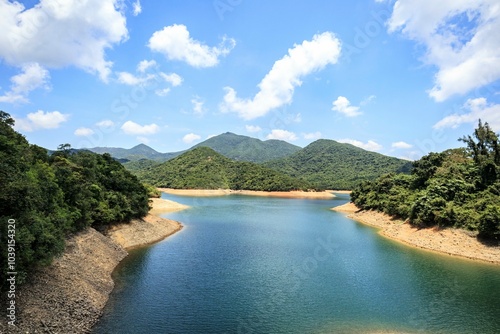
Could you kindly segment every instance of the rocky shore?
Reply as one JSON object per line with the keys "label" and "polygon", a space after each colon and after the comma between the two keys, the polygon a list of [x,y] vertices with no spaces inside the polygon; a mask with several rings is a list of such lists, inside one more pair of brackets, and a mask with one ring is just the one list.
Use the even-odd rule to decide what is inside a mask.
{"label": "rocky shore", "polygon": [[361,210],[352,203],[348,203],[331,209],[335,211],[346,213],[348,217],[356,221],[382,229],[378,232],[384,236],[411,246],[450,255],[497,264],[500,264],[500,246],[496,245],[489,245],[482,242],[477,239],[476,235],[464,230],[451,228],[444,229],[434,228],[426,228],[420,229],[400,220],[396,220],[389,216],[381,212]]}
{"label": "rocky shore", "polygon": [[[142,219],[135,220],[130,223],[114,226],[107,232],[103,234],[91,228],[77,234],[67,240],[64,254],[55,260],[50,266],[39,270],[28,284],[19,287],[16,297],[16,327],[9,326],[4,315],[0,325],[0,333],[24,334],[28,333],[71,334],[90,333],[93,326],[98,320],[114,286],[111,274],[119,262],[128,254],[126,249],[156,242],[180,230],[183,226],[175,221],[158,217],[151,214]],[[156,208],[155,212],[176,211],[186,207],[170,201],[156,200],[153,204]]]}

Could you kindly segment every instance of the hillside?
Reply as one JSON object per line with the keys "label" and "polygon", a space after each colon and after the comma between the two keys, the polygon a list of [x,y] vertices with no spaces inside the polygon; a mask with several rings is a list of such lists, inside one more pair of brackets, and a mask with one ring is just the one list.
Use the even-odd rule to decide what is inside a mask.
{"label": "hillside", "polygon": [[430,153],[414,163],[414,168],[411,175],[401,174],[397,175],[393,174],[385,175],[373,181],[364,182],[353,190],[351,198],[358,207],[364,209],[374,209],[390,215],[399,217],[420,228],[437,225],[441,227],[459,227],[479,232],[479,236],[500,240],[500,139],[491,129],[487,123],[483,124],[479,120],[479,125],[472,136],[463,137],[459,140],[467,144],[467,148],[447,150],[441,153]]}
{"label": "hillside", "polygon": [[139,160],[144,159],[163,162],[171,159],[179,155],[184,152],[161,153],[144,144],[140,144],[129,149],[110,147],[99,147],[89,148],[88,150],[95,153],[102,154],[107,153],[116,159],[122,160],[125,159],[131,161],[135,161]]}
{"label": "hillside", "polygon": [[264,164],[265,166],[292,176],[301,178],[321,188],[328,189],[351,189],[364,180],[371,180],[383,174],[391,172],[408,172],[411,167],[411,163],[407,161],[364,150],[349,144],[339,143],[332,140],[320,139],[288,157],[271,161]]}
{"label": "hillside", "polygon": [[210,147],[215,151],[231,159],[239,161],[259,162],[263,162],[278,158],[286,157],[300,150],[302,148],[280,140],[270,140],[262,141],[258,139],[246,136],[238,135],[228,132],[223,134],[210,138],[205,141],[194,146],[193,148],[200,147]]}
{"label": "hillside", "polygon": [[239,161],[260,162],[265,162],[274,159],[288,156],[300,150],[302,148],[280,140],[270,140],[262,141],[258,139],[228,132],[210,138],[192,147],[185,151],[165,153],[161,153],[144,144],[140,144],[130,149],[107,147],[94,147],[87,150],[100,154],[107,153],[124,163],[124,159],[130,161],[136,161],[145,159],[160,162],[167,161],[185,152],[198,147],[209,147],[221,154],[231,159]]}
{"label": "hillside", "polygon": [[160,165],[154,165],[135,172],[141,181],[160,187],[183,189],[219,189],[281,191],[295,190],[299,189],[303,190],[311,188],[308,183],[269,169],[251,162],[242,162],[234,161],[222,155],[207,147],[198,147]]}

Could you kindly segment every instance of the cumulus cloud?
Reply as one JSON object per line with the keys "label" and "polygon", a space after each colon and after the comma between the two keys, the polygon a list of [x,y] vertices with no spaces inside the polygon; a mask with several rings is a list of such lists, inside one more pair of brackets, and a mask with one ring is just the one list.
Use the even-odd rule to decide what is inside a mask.
{"label": "cumulus cloud", "polygon": [[236,91],[230,87],[224,87],[225,95],[221,107],[222,112],[236,112],[242,118],[248,120],[263,116],[271,110],[291,103],[295,88],[302,84],[302,78],[314,72],[319,71],[330,64],[335,64],[338,60],[341,50],[340,41],[330,32],[315,35],[310,41],[303,41],[303,43],[288,50],[288,54],[275,62],[272,68],[258,85],[260,91],[251,99],[244,99],[237,97]]}
{"label": "cumulus cloud", "polygon": [[246,125],[245,127],[247,132],[252,133],[256,133],[262,131],[261,127],[257,126],[250,125]]}
{"label": "cumulus cloud", "polygon": [[15,118],[15,128],[18,130],[30,132],[42,129],[55,129],[59,127],[62,123],[66,122],[69,118],[69,114],[63,114],[58,111],[49,112],[45,112],[39,109],[36,113],[29,113],[26,118]]}
{"label": "cumulus cloud", "polygon": [[188,144],[193,143],[193,142],[198,140],[201,139],[201,136],[198,135],[193,133],[189,133],[184,136],[182,140],[183,140],[184,143]]}
{"label": "cumulus cloud", "polygon": [[335,111],[339,112],[343,114],[348,117],[353,117],[358,116],[362,114],[359,110],[359,107],[355,106],[352,106],[350,102],[346,97],[340,96],[333,102],[332,110]]}
{"label": "cumulus cloud", "polygon": [[442,119],[432,127],[436,129],[445,128],[456,128],[462,124],[466,124],[477,123],[480,118],[484,122],[488,122],[494,131],[500,131],[500,104],[489,104],[486,98],[476,98],[474,99],[468,99],[462,108],[468,112],[461,114],[452,114]]}
{"label": "cumulus cloud", "polygon": [[137,71],[141,73],[145,73],[147,70],[156,66],[157,66],[157,64],[155,60],[141,60],[137,66]]}
{"label": "cumulus cloud", "polygon": [[153,51],[161,53],[170,60],[174,60],[183,61],[194,67],[200,68],[216,66],[219,62],[219,58],[227,55],[234,47],[236,43],[234,39],[230,38],[224,37],[219,45],[211,47],[190,37],[190,33],[185,25],[175,24],[171,26],[165,27],[161,30],[154,32],[149,41],[148,47]]}
{"label": "cumulus cloud", "polygon": [[89,136],[95,133],[94,132],[92,129],[83,127],[79,127],[81,128],[76,129],[74,133],[77,136]]}
{"label": "cumulus cloud", "polygon": [[403,141],[398,141],[400,142],[396,142],[392,143],[391,147],[393,148],[400,149],[409,149],[413,147],[414,146]]}
{"label": "cumulus cloud", "polygon": [[140,0],[136,0],[133,4],[133,15],[135,16],[139,15],[142,11],[142,9],[141,5]]}
{"label": "cumulus cloud", "polygon": [[169,83],[174,87],[181,85],[182,81],[183,81],[182,77],[175,73],[170,73],[168,74],[161,72],[159,74],[163,80]]}
{"label": "cumulus cloud", "polygon": [[7,63],[16,66],[22,66],[28,63],[37,63],[46,68],[59,68],[67,66],[75,66],[91,73],[97,73],[102,80],[106,82],[111,71],[112,63],[105,58],[105,50],[127,39],[128,33],[126,26],[126,18],[120,8],[119,2],[115,0],[90,0],[86,1],[72,0],[61,1],[57,0],[44,0],[27,10],[20,2],[0,1],[0,11],[2,15],[0,22],[0,58],[4,59]]}
{"label": "cumulus cloud", "polygon": [[96,122],[96,126],[102,128],[110,128],[114,126],[115,125],[113,121],[109,120],[103,120],[97,123]]}
{"label": "cumulus cloud", "polygon": [[48,83],[50,76],[48,71],[37,63],[31,63],[21,66],[21,73],[10,78],[12,84],[10,90],[0,97],[0,102],[15,103],[23,103],[28,102],[27,95],[32,91],[39,88],[49,89],[49,85]]}
{"label": "cumulus cloud", "polygon": [[273,129],[270,134],[268,134],[266,138],[269,139],[274,139],[288,141],[294,141],[298,139],[298,138],[295,133],[286,130],[278,129]]}
{"label": "cumulus cloud", "polygon": [[136,123],[132,121],[128,121],[123,124],[121,128],[126,134],[133,135],[151,135],[156,133],[160,131],[160,127],[159,126],[155,124],[143,125],[143,126]]}
{"label": "cumulus cloud", "polygon": [[204,104],[205,102],[198,96],[196,96],[191,99],[191,102],[193,106],[193,110],[194,114],[198,116],[202,116],[203,115],[205,111]]}
{"label": "cumulus cloud", "polygon": [[316,140],[321,138],[322,136],[321,132],[317,131],[318,132],[308,133],[304,133],[303,135],[304,139],[311,140]]}
{"label": "cumulus cloud", "polygon": [[337,142],[343,143],[347,143],[369,151],[380,151],[383,147],[379,144],[372,140],[369,140],[365,143],[362,142],[357,140],[351,139],[341,139]]}
{"label": "cumulus cloud", "polygon": [[435,101],[443,101],[455,94],[465,94],[476,88],[482,87],[500,79],[500,39],[497,32],[500,31],[500,9],[497,0],[457,1],[407,0],[399,0],[395,3],[392,15],[388,22],[389,32],[400,31],[407,37],[424,45],[427,51],[423,58],[426,63],[437,67],[434,86],[428,93]]}

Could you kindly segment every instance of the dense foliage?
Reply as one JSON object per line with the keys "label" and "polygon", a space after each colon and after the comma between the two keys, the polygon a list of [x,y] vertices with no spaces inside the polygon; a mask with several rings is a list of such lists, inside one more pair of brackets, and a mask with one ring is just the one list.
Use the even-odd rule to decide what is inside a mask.
{"label": "dense foliage", "polygon": [[387,174],[371,182],[364,182],[353,190],[351,197],[354,203],[362,209],[374,209],[409,220],[411,224],[422,226],[452,226],[477,231],[484,237],[500,239],[500,142],[497,134],[493,132],[487,123],[483,125],[480,120],[478,127],[472,135],[459,139],[467,144],[466,148],[449,150],[441,153],[431,153],[415,162],[411,175],[399,174]]}
{"label": "dense foliage", "polygon": [[[194,146],[187,150],[191,150],[200,147],[209,147],[221,154],[231,159],[239,161],[258,162],[263,162],[287,156],[302,149],[299,147],[280,140],[270,140],[262,141],[258,139],[234,134],[228,132],[217,136],[212,137]],[[97,147],[89,149],[93,152],[102,154],[107,153],[117,159],[134,162],[140,160],[151,160],[157,162],[165,162],[186,152],[186,151],[166,153],[160,153],[144,144],[140,144],[130,149],[117,148]]]}
{"label": "dense foliage", "polygon": [[245,161],[258,163],[288,156],[300,150],[301,148],[281,140],[270,140],[262,141],[257,139],[228,132],[217,136],[212,137],[201,143],[194,146],[194,148],[199,147],[209,147],[228,158],[239,161]]}
{"label": "dense foliage", "polygon": [[2,229],[0,235],[0,245],[1,288],[7,282],[4,278],[7,261],[7,222],[15,220],[15,241],[16,259],[15,268],[18,273],[18,283],[22,283],[37,266],[49,264],[53,258],[63,251],[66,236],[90,226],[104,225],[120,221],[126,221],[146,215],[149,209],[147,192],[143,185],[129,172],[109,155],[99,155],[86,151],[75,152],[66,145],[61,145],[58,151],[49,156],[46,150],[35,145],[30,145],[24,137],[13,130],[14,120],[7,113],[0,111],[0,202],[0,220]]}
{"label": "dense foliage", "polygon": [[285,191],[301,189],[305,190],[311,188],[307,182],[298,180],[291,177],[250,162],[242,162],[234,161],[222,155],[207,147],[199,147],[160,165],[154,165],[135,171],[136,175],[143,181],[158,187],[185,189],[219,189],[281,191]]}
{"label": "dense foliage", "polygon": [[264,164],[265,166],[285,173],[291,176],[301,178],[323,189],[351,189],[360,183],[365,180],[372,180],[383,174],[391,172],[408,172],[412,164],[403,160],[364,150],[349,144],[339,143],[335,141],[322,139],[314,142],[303,149],[295,153],[288,157],[271,161]]}

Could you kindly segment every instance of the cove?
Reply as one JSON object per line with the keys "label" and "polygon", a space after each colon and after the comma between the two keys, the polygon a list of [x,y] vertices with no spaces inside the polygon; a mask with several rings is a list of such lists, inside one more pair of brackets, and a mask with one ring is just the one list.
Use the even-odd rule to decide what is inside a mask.
{"label": "cove", "polygon": [[166,194],[162,197],[191,206],[188,210],[164,215],[183,223],[183,230],[160,243],[133,251],[115,270],[114,277],[116,285],[100,321],[92,333],[436,333],[500,333],[500,267],[437,254],[409,247],[379,236],[376,229],[355,222],[328,208],[346,203],[349,195],[340,195],[332,200],[286,199],[242,196],[230,196],[207,198],[181,197]]}

